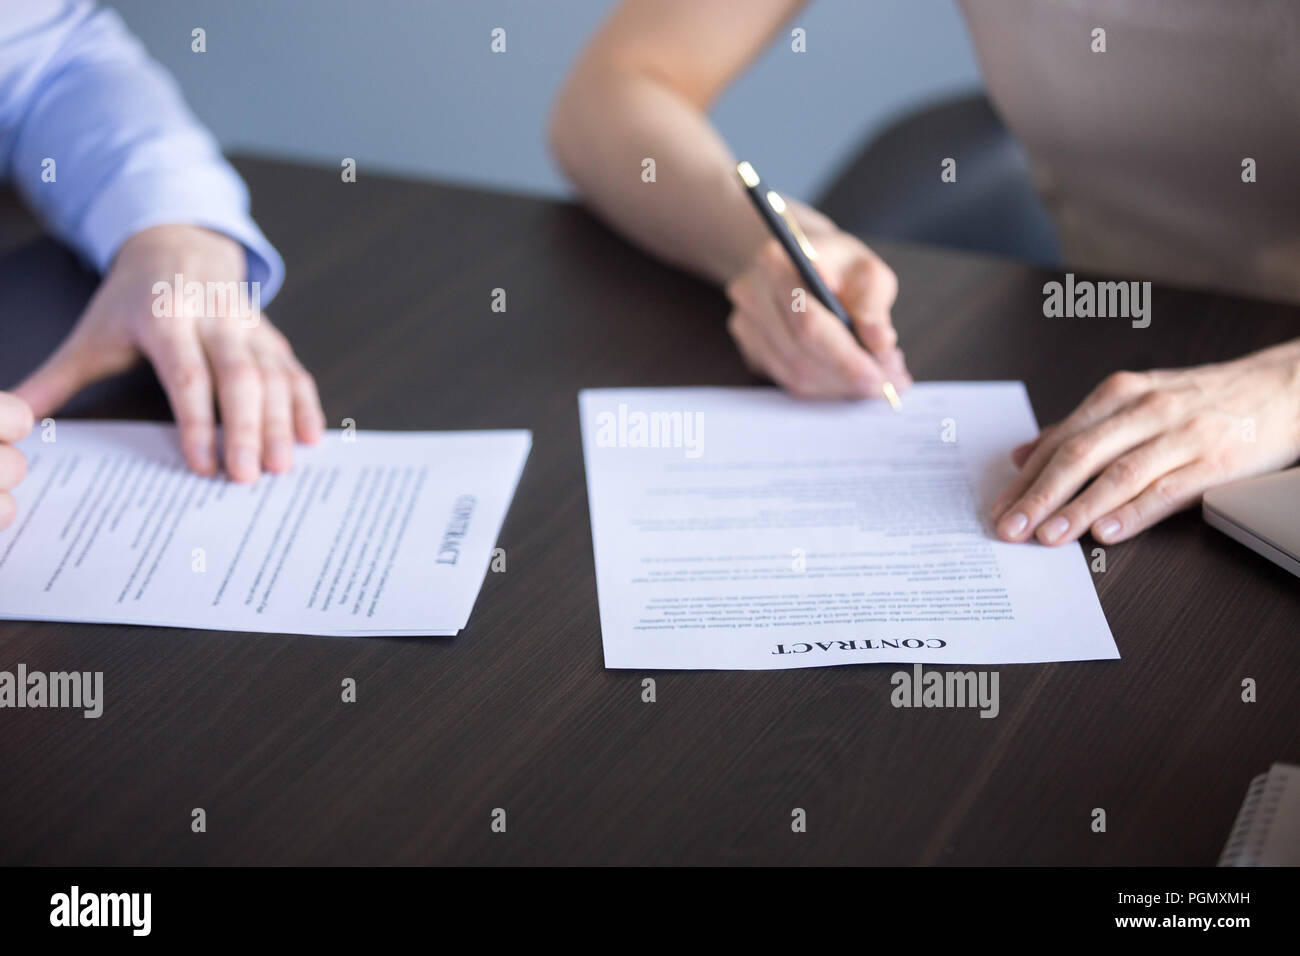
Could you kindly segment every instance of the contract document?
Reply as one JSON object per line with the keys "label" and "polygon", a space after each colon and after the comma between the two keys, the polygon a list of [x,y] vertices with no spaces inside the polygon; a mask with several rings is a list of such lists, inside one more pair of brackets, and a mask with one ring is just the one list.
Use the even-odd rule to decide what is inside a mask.
{"label": "contract document", "polygon": [[1001,664],[1118,658],[1079,543],[1058,547],[1000,542],[990,528],[986,510],[1015,474],[1009,451],[1038,433],[1027,395],[1019,382],[918,384],[906,393],[900,413],[881,400],[856,403],[805,402],[762,388],[600,389],[580,393],[580,410],[605,662],[611,668],[674,669],[774,669],[870,662]]}
{"label": "contract document", "polygon": [[403,432],[329,431],[317,446],[298,446],[292,470],[245,486],[185,469],[174,426],[149,423],[61,421],[38,429],[19,445],[28,460],[28,476],[14,491],[18,512],[11,526],[0,532],[0,618],[118,623],[320,635],[452,635],[465,626],[490,563],[495,543],[531,445],[529,431]]}

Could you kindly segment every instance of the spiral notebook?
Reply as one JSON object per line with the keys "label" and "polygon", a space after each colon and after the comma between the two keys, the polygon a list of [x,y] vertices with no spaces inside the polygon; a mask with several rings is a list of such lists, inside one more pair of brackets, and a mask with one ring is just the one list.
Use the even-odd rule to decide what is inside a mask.
{"label": "spiral notebook", "polygon": [[1300,766],[1276,763],[1267,772],[1256,776],[1251,783],[1219,862],[1219,866],[1300,866]]}

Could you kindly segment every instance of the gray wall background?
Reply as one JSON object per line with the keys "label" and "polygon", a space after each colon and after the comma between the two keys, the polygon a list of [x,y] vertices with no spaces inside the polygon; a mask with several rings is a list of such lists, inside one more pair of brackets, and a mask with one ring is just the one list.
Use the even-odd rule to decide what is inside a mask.
{"label": "gray wall background", "polygon": [[[194,109],[227,148],[338,166],[342,156],[356,157],[360,171],[387,171],[547,195],[570,192],[547,154],[545,117],[570,64],[614,0],[111,0],[149,49],[178,79]],[[753,159],[768,179],[793,195],[811,196],[853,155],[872,130],[919,105],[981,85],[977,66],[954,0],[816,0],[795,16],[775,45],[720,101],[713,118],[737,154]],[[807,31],[807,53],[791,52],[789,30],[797,25]],[[191,30],[198,26],[207,32],[207,53],[191,52]],[[490,52],[491,29],[507,30],[507,53]],[[735,0],[738,16],[744,16],[744,0]]]}

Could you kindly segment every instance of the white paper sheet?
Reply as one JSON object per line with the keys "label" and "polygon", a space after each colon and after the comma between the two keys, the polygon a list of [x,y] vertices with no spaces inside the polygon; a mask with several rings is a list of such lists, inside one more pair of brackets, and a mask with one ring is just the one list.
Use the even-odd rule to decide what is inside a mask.
{"label": "white paper sheet", "polygon": [[0,618],[144,624],[229,630],[330,635],[454,635],[468,620],[530,447],[529,431],[328,433],[318,446],[296,448],[294,469],[282,475],[265,475],[253,486],[197,476],[183,468],[174,426],[150,423],[58,421],[52,434],[41,426],[20,445],[28,460],[28,477],[15,490],[18,518],[0,534]]}
{"label": "white paper sheet", "polygon": [[653,669],[769,669],[879,662],[998,664],[1118,658],[1119,654],[1100,607],[1081,547],[1003,543],[993,537],[984,514],[1015,473],[1008,452],[1038,433],[1024,387],[1017,382],[919,384],[906,394],[900,414],[883,402],[813,403],[796,401],[773,389],[615,389],[582,391],[580,409],[606,667]]}

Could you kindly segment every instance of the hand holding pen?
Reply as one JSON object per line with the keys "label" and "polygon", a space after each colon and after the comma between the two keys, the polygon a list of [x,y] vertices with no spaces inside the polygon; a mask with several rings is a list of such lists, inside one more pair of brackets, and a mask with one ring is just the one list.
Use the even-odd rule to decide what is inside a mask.
{"label": "hand holding pen", "polygon": [[727,294],[734,307],[728,326],[749,366],[797,396],[813,398],[885,398],[898,408],[898,393],[911,384],[891,321],[890,310],[897,293],[897,279],[887,265],[859,239],[838,230],[829,220],[809,208],[796,206],[765,186],[748,163],[741,163],[736,171],[774,237],[763,245],[749,267],[727,283]]}

